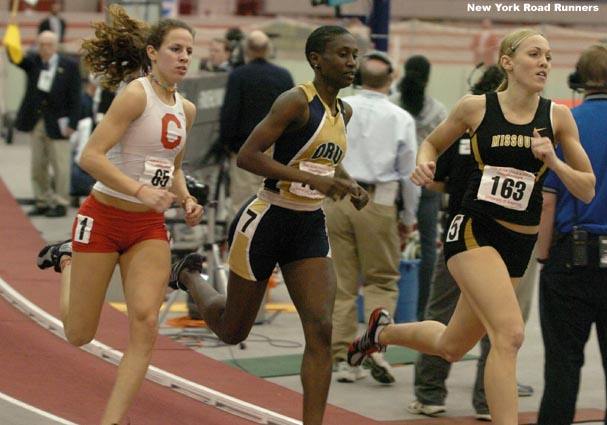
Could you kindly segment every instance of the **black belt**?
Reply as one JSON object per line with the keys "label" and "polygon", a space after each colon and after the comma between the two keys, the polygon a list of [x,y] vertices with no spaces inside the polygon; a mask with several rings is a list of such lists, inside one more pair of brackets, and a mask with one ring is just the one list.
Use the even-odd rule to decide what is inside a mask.
{"label": "black belt", "polygon": [[360,181],[356,181],[358,185],[367,191],[371,191],[375,189],[375,184],[362,182]]}

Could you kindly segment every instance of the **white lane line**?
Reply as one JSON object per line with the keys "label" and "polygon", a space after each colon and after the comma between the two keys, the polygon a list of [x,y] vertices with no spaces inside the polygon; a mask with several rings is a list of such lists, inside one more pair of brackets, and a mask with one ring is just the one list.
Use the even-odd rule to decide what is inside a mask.
{"label": "white lane line", "polygon": [[5,394],[0,392],[0,398],[6,401],[23,409],[31,412],[44,418],[54,421],[53,424],[64,425],[78,425],[75,423],[67,420],[37,408],[33,406],[11,397]]}
{"label": "white lane line", "polygon": [[[272,425],[302,425],[301,421],[283,415],[206,387],[151,365],[145,378],[206,404],[227,412],[261,424]],[[0,277],[0,294],[9,302],[41,326],[63,339],[65,339],[63,328],[61,321],[31,302]],[[117,365],[122,357],[123,353],[94,339],[93,341],[80,348],[109,362]]]}

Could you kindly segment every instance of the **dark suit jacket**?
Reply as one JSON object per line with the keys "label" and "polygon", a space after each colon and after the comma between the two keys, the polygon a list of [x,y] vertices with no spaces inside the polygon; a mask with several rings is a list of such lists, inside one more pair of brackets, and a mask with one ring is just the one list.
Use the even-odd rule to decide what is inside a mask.
{"label": "dark suit jacket", "polygon": [[270,110],[273,103],[280,94],[294,86],[293,80],[288,70],[261,59],[257,59],[234,69],[229,75],[220,116],[220,133],[221,141],[228,150],[236,154],[254,128],[265,116]]}
{"label": "dark suit jacket", "polygon": [[51,138],[60,139],[64,138],[59,129],[58,118],[69,117],[69,127],[76,130],[80,113],[81,91],[81,77],[78,63],[60,55],[57,68],[51,88],[49,93],[42,92],[37,87],[38,79],[43,65],[40,57],[37,53],[31,52],[25,56],[21,63],[16,65],[25,71],[27,78],[27,85],[25,94],[18,112],[15,125],[18,130],[27,132],[32,131],[40,116],[44,118],[47,135]]}
{"label": "dark suit jacket", "polygon": [[[47,17],[39,23],[38,32],[39,33],[48,30],[48,31],[52,31],[50,24],[50,19],[51,18]],[[59,17],[60,27],[60,34],[58,34],[58,38],[60,43],[64,42],[66,24],[64,19]]]}

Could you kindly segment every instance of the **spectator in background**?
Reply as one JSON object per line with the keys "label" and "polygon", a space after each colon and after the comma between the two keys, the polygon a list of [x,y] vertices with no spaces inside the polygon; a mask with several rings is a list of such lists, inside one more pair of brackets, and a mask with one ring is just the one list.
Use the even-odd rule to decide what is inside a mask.
{"label": "spectator in background", "polygon": [[[27,214],[31,216],[61,217],[66,215],[70,197],[71,148],[69,138],[76,129],[80,117],[81,79],[78,63],[57,53],[58,47],[58,37],[56,33],[45,30],[38,35],[38,51],[27,54],[20,63],[14,63],[26,73],[27,81],[26,91],[16,119],[16,126],[18,130],[31,133],[31,175],[36,207]],[[52,169],[53,180],[48,167]]]}
{"label": "spectator in background", "polygon": [[49,16],[40,22],[38,28],[38,32],[39,34],[45,31],[51,31],[56,34],[58,38],[58,42],[61,44],[65,42],[66,25],[65,20],[59,15],[62,10],[62,4],[60,0],[56,0],[50,4],[50,12]]}
{"label": "spectator in background", "polygon": [[[596,176],[596,197],[588,204],[579,201],[568,191],[561,178],[551,171],[544,184],[544,200],[538,242],[538,261],[544,264],[540,279],[540,321],[545,348],[544,391],[538,417],[538,425],[569,425],[573,422],[580,381],[580,371],[584,363],[584,351],[593,324],[595,324],[602,358],[603,369],[607,370],[607,171],[607,120],[607,44],[595,44],[583,51],[576,65],[580,85],[584,87],[584,102],[571,110],[578,128],[582,146],[587,151]],[[559,158],[563,159],[563,148],[559,145],[556,152]]]}
{"label": "spectator in background", "polygon": [[83,87],[81,99],[81,112],[77,130],[71,137],[72,147],[72,157],[70,187],[70,194],[72,198],[72,206],[76,207],[80,207],[80,197],[84,197],[88,196],[96,180],[79,166],[79,162],[82,151],[95,126],[96,110],[95,96],[100,83],[93,75],[89,75],[83,82]]}
{"label": "spectator in background", "polygon": [[474,66],[483,65],[490,65],[496,63],[499,46],[500,37],[493,31],[491,20],[486,18],[482,22],[482,29],[474,35],[471,47],[474,55]]}
{"label": "spectator in background", "polygon": [[225,37],[228,41],[230,45],[230,52],[229,63],[232,68],[235,68],[244,64],[245,63],[244,50],[242,44],[242,42],[245,36],[241,29],[237,27],[232,27],[227,30]]}
{"label": "spectator in background", "polygon": [[[409,234],[413,229],[419,196],[419,189],[409,180],[415,165],[417,146],[415,135],[415,122],[409,113],[390,102],[388,95],[393,78],[393,64],[389,56],[377,50],[364,56],[360,65],[361,91],[357,94],[343,99],[353,108],[353,115],[348,125],[348,149],[343,162],[351,177],[370,193],[370,203],[360,211],[347,199],[326,199],[324,207],[337,280],[337,290],[333,318],[332,352],[338,382],[353,382],[367,375],[360,366],[352,367],[347,364],[347,348],[358,332],[357,305],[359,277],[363,278],[364,309],[366,318],[377,307],[384,306],[393,313],[396,307],[398,295],[400,248],[396,200],[400,182],[405,210],[402,221]],[[395,382],[388,363],[380,353],[372,353],[367,362],[373,376],[378,382],[387,383]]]}
{"label": "spectator in background", "polygon": [[209,53],[208,57],[201,60],[199,68],[201,71],[218,72],[227,72],[231,70],[231,66],[229,62],[231,49],[230,48],[230,43],[227,39],[221,38],[216,38],[211,40],[209,47]]}
{"label": "spectator in background", "polygon": [[289,71],[268,61],[267,56],[271,50],[269,37],[263,31],[254,31],[245,39],[245,56],[248,62],[244,65],[236,68],[229,75],[223,104],[220,115],[220,138],[229,153],[230,159],[230,196],[232,204],[232,211],[229,218],[233,218],[245,201],[257,192],[260,186],[262,178],[238,167],[236,163],[236,155],[254,128],[270,110],[271,106],[281,93],[293,87],[294,83]]}
{"label": "spectator in background", "polygon": [[[405,74],[400,84],[400,92],[393,96],[393,100],[414,117],[416,125],[416,132],[418,145],[429,135],[434,128],[447,117],[447,109],[443,104],[426,93],[431,67],[430,63],[426,57],[419,55],[409,57],[404,66]],[[422,187],[417,217],[417,224],[420,237],[421,253],[421,259],[419,267],[419,290],[417,310],[418,320],[423,320],[425,308],[429,293],[432,276],[437,254],[438,224],[438,216],[440,205],[441,195],[435,191]]]}

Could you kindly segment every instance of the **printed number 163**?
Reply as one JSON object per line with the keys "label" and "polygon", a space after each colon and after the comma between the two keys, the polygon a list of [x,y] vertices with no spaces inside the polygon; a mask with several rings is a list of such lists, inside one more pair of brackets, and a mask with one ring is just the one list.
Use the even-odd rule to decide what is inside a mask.
{"label": "printed number 163", "polygon": [[495,196],[499,196],[504,199],[509,199],[511,198],[516,201],[519,201],[523,199],[526,185],[524,181],[516,181],[510,178],[503,178],[499,176],[492,177],[493,183],[491,190],[491,194]]}

